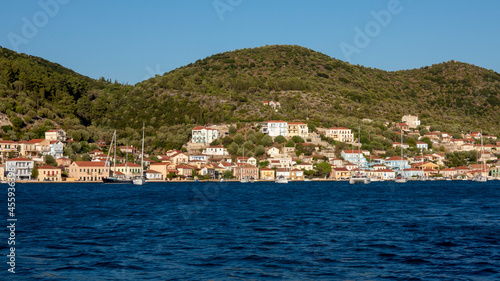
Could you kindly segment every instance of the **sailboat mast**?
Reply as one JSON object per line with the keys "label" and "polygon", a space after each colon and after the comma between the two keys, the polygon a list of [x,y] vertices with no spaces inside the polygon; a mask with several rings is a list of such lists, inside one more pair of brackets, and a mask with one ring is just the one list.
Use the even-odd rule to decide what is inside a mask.
{"label": "sailboat mast", "polygon": [[401,175],[403,175],[403,164],[404,158],[403,141],[403,132],[401,127],[401,153],[402,161],[401,159],[400,165]]}
{"label": "sailboat mast", "polygon": [[143,170],[144,165],[143,167],[144,155],[144,132],[145,124],[143,121],[143,131],[142,142],[141,159],[141,176],[142,178],[144,173]]}
{"label": "sailboat mast", "polygon": [[116,129],[114,132],[114,160],[113,175],[116,176],[116,141],[117,143],[116,138]]}

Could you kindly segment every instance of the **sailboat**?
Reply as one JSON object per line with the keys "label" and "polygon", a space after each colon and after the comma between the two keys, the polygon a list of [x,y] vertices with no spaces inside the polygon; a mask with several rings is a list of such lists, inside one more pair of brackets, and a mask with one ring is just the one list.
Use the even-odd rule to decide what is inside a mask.
{"label": "sailboat", "polygon": [[133,180],[133,184],[138,185],[144,185],[146,182],[144,177],[144,173],[143,169],[144,165],[144,126],[145,126],[143,122],[143,129],[142,142],[141,159],[141,163],[140,176],[134,179]]}
{"label": "sailboat", "polygon": [[405,183],[409,180],[406,178],[405,178],[403,173],[404,169],[404,158],[403,139],[403,132],[401,128],[401,158],[399,174],[396,176],[395,181],[397,183]]}
{"label": "sailboat", "polygon": [[358,126],[358,138],[359,142],[358,151],[358,164],[359,170],[357,173],[350,177],[349,182],[350,184],[354,184],[359,183],[367,184],[371,183],[371,179],[365,174],[362,174],[361,171],[360,162],[361,164],[360,158],[360,154],[361,154],[360,150],[361,146],[361,140],[360,142],[361,137],[360,133],[360,129]]}
{"label": "sailboat", "polygon": [[[483,160],[483,163],[481,167],[481,172],[472,179],[472,181],[477,182],[487,182],[487,177],[482,174],[486,171],[485,164],[486,160]],[[482,130],[481,133],[481,145],[480,158],[482,158],[483,152],[483,143]]]}
{"label": "sailboat", "polygon": [[113,164],[114,162],[112,174],[110,170],[108,178],[103,177],[102,179],[105,184],[131,184],[132,180],[125,178],[116,176],[116,131],[115,129],[113,136],[105,163],[110,166],[108,161],[109,159],[110,153],[114,142],[114,153],[113,162]]}

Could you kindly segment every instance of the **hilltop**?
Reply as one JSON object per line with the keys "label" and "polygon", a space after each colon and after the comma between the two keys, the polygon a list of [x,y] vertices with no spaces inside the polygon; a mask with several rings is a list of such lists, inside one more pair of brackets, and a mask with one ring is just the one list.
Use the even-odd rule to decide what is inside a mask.
{"label": "hilltop", "polygon": [[[300,46],[275,45],[227,52],[214,55],[132,86],[112,82],[103,78],[97,80],[84,76],[64,67],[37,57],[19,54],[4,48],[0,48],[0,112],[6,114],[15,126],[11,129],[4,128],[3,138],[26,138],[39,137],[44,130],[53,127],[62,127],[77,140],[100,139],[109,140],[113,129],[120,130],[119,142],[134,144],[140,139],[139,128],[146,122],[147,145],[159,148],[177,147],[188,140],[190,129],[196,125],[261,121],[270,119],[301,120],[316,126],[338,126],[355,127],[364,117],[378,121],[398,121],[403,114],[418,115],[423,123],[452,133],[483,129],[486,133],[500,135],[500,74],[474,65],[452,61],[416,69],[391,72],[350,64]],[[277,112],[261,103],[269,100],[280,101],[281,107]]]}

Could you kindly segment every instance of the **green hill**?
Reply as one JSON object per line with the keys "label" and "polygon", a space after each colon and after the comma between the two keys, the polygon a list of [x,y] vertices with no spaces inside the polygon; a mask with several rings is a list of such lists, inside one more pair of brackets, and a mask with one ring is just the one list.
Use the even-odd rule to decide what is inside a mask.
{"label": "green hill", "polygon": [[[214,55],[132,86],[113,83],[104,79],[96,80],[81,75],[59,65],[36,57],[16,53],[5,48],[0,49],[0,111],[13,119],[18,117],[14,130],[4,129],[4,138],[27,138],[39,135],[50,126],[61,126],[77,139],[109,139],[113,129],[120,130],[119,141],[132,144],[140,139],[139,130],[145,121],[147,125],[148,145],[155,147],[175,147],[187,140],[191,129],[195,125],[277,119],[307,121],[317,126],[356,126],[362,118],[384,121],[399,121],[404,114],[419,115],[423,123],[452,133],[456,132],[482,129],[489,134],[500,134],[500,73],[461,62],[448,62],[412,70],[391,72],[349,64],[303,47],[278,45],[232,51]],[[277,113],[261,103],[270,100],[279,101],[282,106]]]}

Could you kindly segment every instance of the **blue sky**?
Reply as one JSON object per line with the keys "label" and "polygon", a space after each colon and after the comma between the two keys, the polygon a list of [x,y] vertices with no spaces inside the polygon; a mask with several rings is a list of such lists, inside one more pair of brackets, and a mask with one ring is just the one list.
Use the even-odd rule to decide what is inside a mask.
{"label": "blue sky", "polygon": [[285,0],[212,0],[174,1],[94,1],[58,0],[23,1],[5,0],[0,5],[0,45],[20,52],[45,58],[93,78],[103,77],[125,83],[134,84],[154,75],[163,73],[219,52],[277,44],[301,45],[351,63],[387,70],[411,69],[455,59],[500,72],[500,1],[493,0],[473,1],[447,0],[436,1],[396,0],[357,1],[317,0],[307,1]]}

